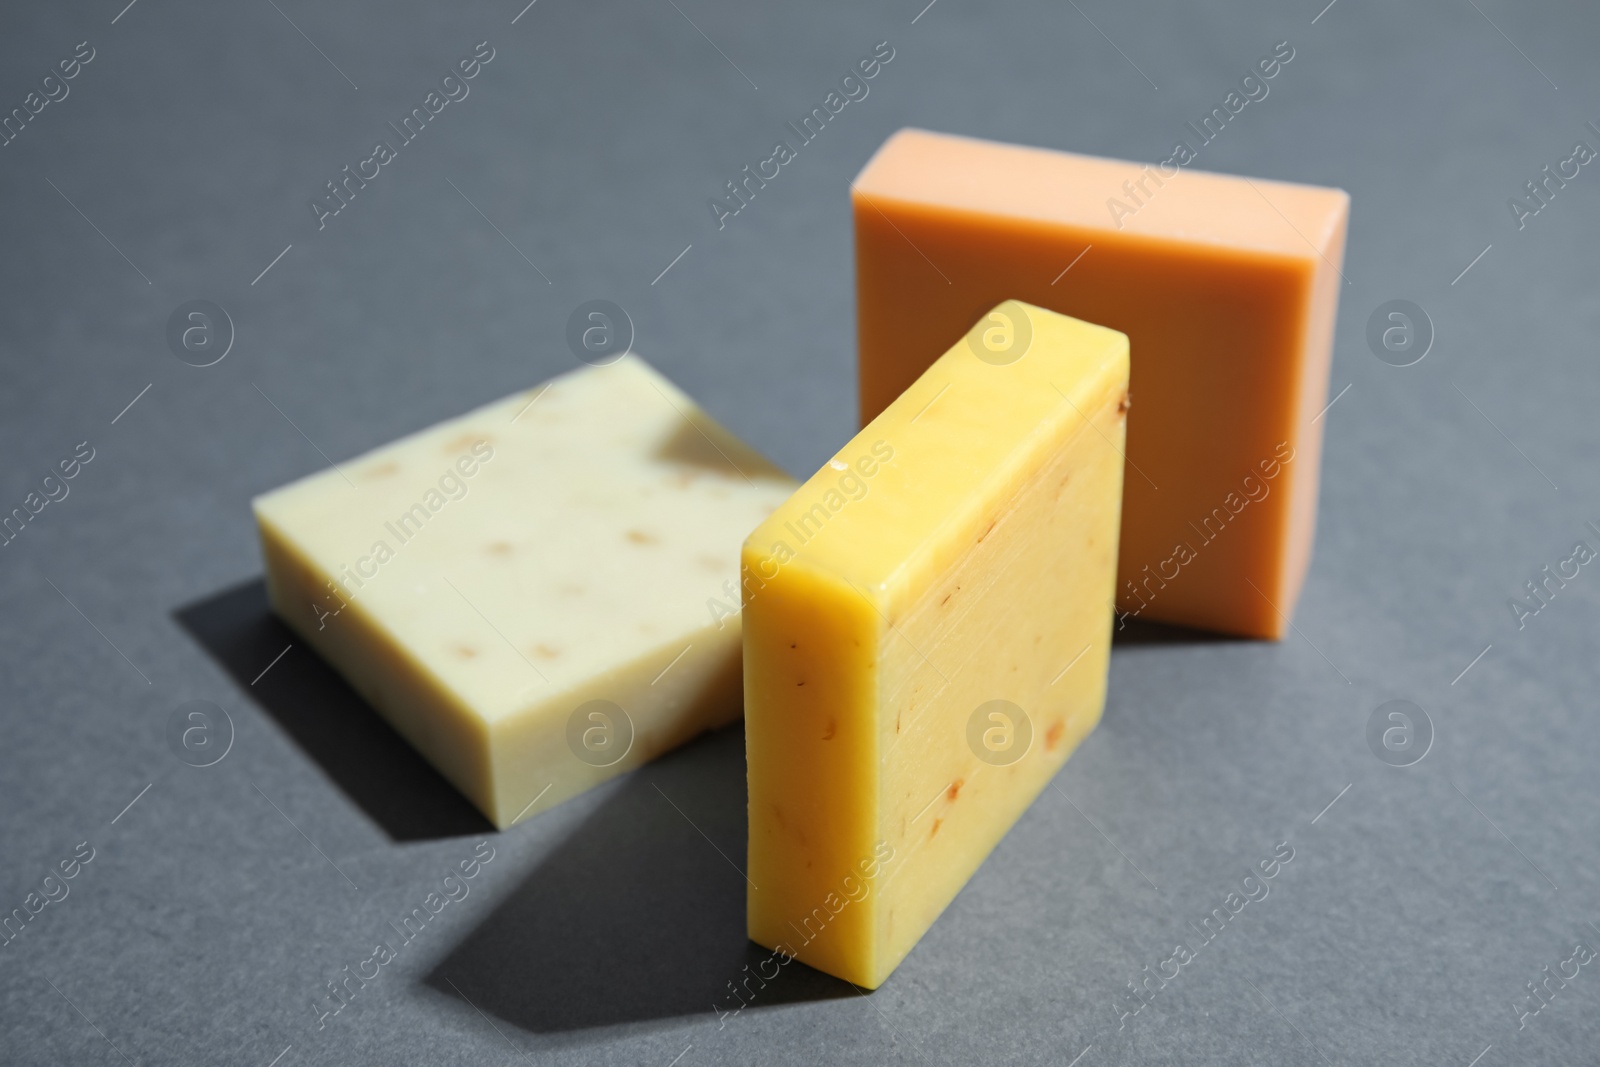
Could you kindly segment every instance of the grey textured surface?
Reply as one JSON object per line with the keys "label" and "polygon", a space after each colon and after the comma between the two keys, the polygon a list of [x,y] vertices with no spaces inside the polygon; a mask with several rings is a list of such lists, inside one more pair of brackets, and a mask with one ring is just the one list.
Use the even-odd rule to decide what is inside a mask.
{"label": "grey textured surface", "polygon": [[[1600,972],[1587,965],[1535,1016],[1512,1008],[1583,939],[1599,945],[1594,640],[1600,579],[1586,566],[1520,631],[1506,601],[1598,523],[1595,175],[1588,166],[1519,230],[1505,202],[1600,123],[1599,13],[1580,3],[1266,4],[897,4],[573,3],[351,4],[9,4],[0,18],[0,106],[9,111],[84,39],[96,56],[0,155],[0,510],[10,511],[84,440],[95,457],[0,555],[0,909],[18,908],[80,841],[95,855],[0,955],[0,1059],[9,1064],[767,1063],[1422,1064],[1582,1063],[1600,1059]],[[849,179],[886,134],[905,124],[1130,158],[1157,159],[1278,40],[1296,58],[1200,157],[1209,169],[1343,186],[1354,205],[1329,411],[1318,549],[1292,638],[1269,645],[1152,631],[1116,646],[1106,719],[885,987],[871,996],[795,967],[735,1017],[715,1011],[747,955],[740,874],[744,829],[741,736],[724,733],[497,836],[303,648],[292,643],[264,610],[249,496],[340,458],[569,368],[564,323],[579,302],[604,296],[630,310],[642,352],[737,432],[798,475],[811,472],[854,428]],[[870,88],[719,233],[705,202],[882,39],[896,52]],[[320,231],[307,203],[485,39],[496,52],[471,87]],[[495,858],[353,1002],[319,1029],[313,1003],[486,837]],[[1119,1030],[1121,997],[1282,841],[1295,851],[1270,888]],[[226,307],[238,336],[224,361],[201,370],[174,359],[163,336],[172,309],[198,297]],[[1438,331],[1427,359],[1395,369],[1367,350],[1367,316],[1394,297],[1420,302]],[[201,770],[179,763],[165,740],[169,714],[192,698],[223,705],[237,734],[224,760]],[[1426,708],[1437,735],[1421,763],[1387,767],[1367,747],[1368,716],[1391,698]]]}

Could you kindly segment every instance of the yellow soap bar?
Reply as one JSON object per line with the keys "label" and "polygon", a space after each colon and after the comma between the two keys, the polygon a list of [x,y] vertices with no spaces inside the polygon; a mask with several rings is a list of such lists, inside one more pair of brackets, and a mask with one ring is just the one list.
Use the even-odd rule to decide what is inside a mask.
{"label": "yellow soap bar", "polygon": [[740,639],[737,613],[707,606],[736,580],[739,539],[792,491],[793,482],[704,414],[693,401],[636,355],[609,365],[586,367],[442,423],[255,499],[272,608],[493,823],[503,829],[739,716]]}
{"label": "yellow soap bar", "polygon": [[749,784],[749,934],[754,941],[862,986],[876,988],[901,961],[1101,716],[1108,663],[1123,475],[1129,341],[1122,333],[1008,300],[944,354],[749,537],[742,554],[746,728]]}

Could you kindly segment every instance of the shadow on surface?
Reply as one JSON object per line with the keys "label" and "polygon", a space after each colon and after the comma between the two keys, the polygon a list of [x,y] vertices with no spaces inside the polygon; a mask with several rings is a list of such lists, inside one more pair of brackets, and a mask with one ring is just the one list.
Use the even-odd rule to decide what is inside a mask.
{"label": "shadow on surface", "polygon": [[1133,646],[1142,645],[1201,644],[1224,642],[1243,642],[1251,639],[1175,625],[1152,622],[1130,617],[1120,617],[1113,621],[1112,640],[1113,647],[1123,645]]}
{"label": "shadow on surface", "polygon": [[767,460],[734,438],[725,428],[711,422],[708,416],[700,415],[707,423],[691,422],[686,416],[654,446],[653,458],[688,468],[695,468],[733,478],[788,477]]}
{"label": "shadow on surface", "polygon": [[[223,666],[309,757],[393,840],[404,842],[492,832],[493,826],[326,664],[270,612],[264,582],[257,578],[176,610],[173,617]],[[288,646],[293,646],[274,664],[273,660]]]}
{"label": "shadow on surface", "polygon": [[[545,859],[500,906],[435,965],[425,984],[449,996],[465,995],[474,1006],[529,1031],[547,1033],[673,1017],[703,1015],[710,1019],[740,1006],[728,987],[772,954],[747,940],[745,918],[746,795],[743,731],[733,727],[708,735],[632,773],[614,794]],[[851,985],[791,961],[762,989],[753,981],[750,1008],[855,995]]]}

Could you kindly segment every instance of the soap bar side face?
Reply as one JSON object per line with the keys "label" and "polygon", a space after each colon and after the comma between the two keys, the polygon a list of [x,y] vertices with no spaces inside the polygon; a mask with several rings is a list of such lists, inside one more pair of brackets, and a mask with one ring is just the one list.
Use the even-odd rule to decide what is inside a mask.
{"label": "soap bar side face", "polygon": [[[858,179],[855,195],[860,394],[863,423],[877,414],[998,299],[1011,296],[1119,330],[1131,338],[1133,361],[1118,607],[1129,616],[1254,636],[1281,637],[1306,571],[1314,528],[1322,422],[1313,421],[1325,403],[1348,203],[1342,192],[1186,172],[1170,178],[1125,229],[1096,224],[1093,211],[1044,211],[1048,200],[1034,185],[1086,193],[1132,165],[909,131],[893,137]],[[983,176],[992,188],[931,177],[954,171]],[[1210,201],[1227,206],[1220,216],[1207,212]],[[1232,224],[1239,240],[1221,241]]]}
{"label": "soap bar side face", "polygon": [[740,620],[736,615],[696,631],[687,631],[667,643],[617,664],[551,696],[532,701],[521,714],[500,718],[489,725],[491,820],[504,827],[649,762],[705,732],[737,722],[742,714]]}
{"label": "soap bar side face", "polygon": [[[1288,619],[1299,596],[1309,567],[1314,544],[1326,410],[1332,398],[1329,386],[1339,296],[1347,281],[1336,267],[1343,263],[1348,227],[1348,210],[1339,212],[1317,263],[1305,272],[1304,286],[1306,312],[1303,372],[1297,383],[1294,427],[1311,429],[1284,437],[1293,457],[1281,466],[1290,502],[1285,515],[1287,551],[1283,555],[1277,608],[1282,614],[1280,631],[1288,629]],[[1274,469],[1270,464],[1258,467],[1258,477]]]}
{"label": "soap bar side face", "polygon": [[384,718],[481,812],[495,811],[487,730],[483,720],[428,672],[362,604],[347,600],[338,617],[318,625],[318,605],[340,606],[328,589],[329,576],[312,563],[276,524],[258,512],[257,521],[265,565],[268,599],[274,613],[302,640],[333,666],[362,698],[382,713]]}
{"label": "soap bar side face", "polygon": [[747,544],[744,556],[744,670],[747,760],[750,774],[748,932],[754,941],[845,979],[866,984],[877,971],[877,889],[883,868],[878,813],[880,741],[876,706],[881,620],[863,595],[836,577],[794,563],[774,572],[764,549]]}
{"label": "soap bar side face", "polygon": [[[966,340],[946,354],[747,540],[744,554],[746,730],[750,781],[750,932],[753,939],[860,985],[875,988],[894,969],[1097,720],[1103,703],[1120,503],[1128,356],[1122,335],[1012,302],[997,310],[1031,337],[1031,348],[1016,362],[985,363]],[[861,493],[827,502],[844,474],[876,447],[881,456]],[[1008,740],[988,716],[998,709],[1014,716]]]}

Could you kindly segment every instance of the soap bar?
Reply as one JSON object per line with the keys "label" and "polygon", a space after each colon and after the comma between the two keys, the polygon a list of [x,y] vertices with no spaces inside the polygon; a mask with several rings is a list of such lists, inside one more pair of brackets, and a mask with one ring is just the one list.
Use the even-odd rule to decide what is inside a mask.
{"label": "soap bar", "polygon": [[1122,334],[1017,302],[1005,302],[931,366],[744,542],[742,570],[749,817],[748,931],[753,941],[864,987],[877,987],[905,956],[1100,717],[1105,694],[1122,481],[1129,342]]}
{"label": "soap bar", "polygon": [[736,610],[714,608],[735,586],[741,539],[792,491],[794,483],[704,414],[690,399],[635,355],[610,365],[580,369],[295,482],[254,500],[272,607],[497,827],[504,828],[740,715],[741,638]]}
{"label": "soap bar", "polygon": [[1117,604],[1126,616],[1254,637],[1279,638],[1286,632],[1308,565],[1314,532],[1322,427],[1348,211],[1348,195],[1339,190],[1197,172],[1172,163],[1148,166],[907,129],[888,139],[854,182],[861,423],[882,411],[994,303],[1013,297],[1125,332],[1134,353]]}

